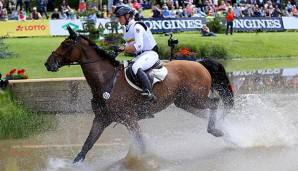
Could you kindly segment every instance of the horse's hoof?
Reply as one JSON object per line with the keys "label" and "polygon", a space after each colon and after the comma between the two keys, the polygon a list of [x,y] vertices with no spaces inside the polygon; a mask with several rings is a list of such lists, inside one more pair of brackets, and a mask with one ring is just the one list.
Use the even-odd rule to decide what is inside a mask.
{"label": "horse's hoof", "polygon": [[206,131],[216,137],[220,137],[224,135],[224,134],[221,130],[215,129],[209,129]]}
{"label": "horse's hoof", "polygon": [[76,163],[84,161],[85,157],[83,154],[79,153],[76,157],[73,162],[73,164],[77,164]]}

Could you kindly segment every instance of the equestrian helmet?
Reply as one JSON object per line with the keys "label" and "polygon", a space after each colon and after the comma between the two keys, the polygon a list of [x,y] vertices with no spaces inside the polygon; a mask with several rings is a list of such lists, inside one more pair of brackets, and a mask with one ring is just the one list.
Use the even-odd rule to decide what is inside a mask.
{"label": "equestrian helmet", "polygon": [[134,14],[134,10],[130,7],[126,5],[120,5],[115,8],[115,12],[114,12],[117,18],[118,17],[123,16],[127,14],[131,14],[132,15]]}

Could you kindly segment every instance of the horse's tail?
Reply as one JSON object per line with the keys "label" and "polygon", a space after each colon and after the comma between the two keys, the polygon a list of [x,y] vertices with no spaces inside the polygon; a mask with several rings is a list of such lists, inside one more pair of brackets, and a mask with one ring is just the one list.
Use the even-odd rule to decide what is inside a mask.
{"label": "horse's tail", "polygon": [[224,66],[220,63],[214,60],[208,59],[203,59],[203,60],[199,62],[208,70],[211,75],[212,79],[212,89],[217,91],[221,98],[226,108],[232,108],[234,104],[234,95],[231,84],[226,73]]}

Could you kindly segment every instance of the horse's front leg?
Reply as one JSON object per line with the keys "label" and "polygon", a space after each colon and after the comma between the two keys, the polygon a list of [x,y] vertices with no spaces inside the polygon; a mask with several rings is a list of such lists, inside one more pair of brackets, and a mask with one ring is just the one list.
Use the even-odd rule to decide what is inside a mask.
{"label": "horse's front leg", "polygon": [[78,163],[76,162],[82,161],[84,160],[87,153],[93,146],[94,144],[98,139],[106,127],[110,125],[111,123],[111,121],[107,119],[105,119],[99,115],[96,115],[93,121],[93,124],[89,134],[80,152],[76,157],[73,162],[74,163]]}

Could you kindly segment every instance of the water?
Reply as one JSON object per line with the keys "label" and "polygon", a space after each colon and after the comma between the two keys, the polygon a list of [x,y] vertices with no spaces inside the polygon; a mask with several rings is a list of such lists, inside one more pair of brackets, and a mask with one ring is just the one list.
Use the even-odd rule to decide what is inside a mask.
{"label": "water", "polygon": [[120,171],[178,171],[182,170],[189,171],[245,171],[249,170],[258,171],[292,171],[297,170],[298,166],[297,160],[298,156],[298,116],[296,110],[298,94],[293,92],[292,94],[242,95],[237,96],[235,109],[228,115],[224,117],[222,110],[217,111],[219,120],[217,126],[225,132],[225,136],[221,138],[216,138],[206,132],[207,120],[193,115],[173,106],[157,114],[155,118],[141,121],[140,122],[144,134],[147,150],[146,154],[142,155],[135,151],[135,147],[131,142],[128,132],[122,125],[112,125],[106,129],[100,140],[89,152],[85,162],[73,166],[72,162],[88,134],[94,114],[56,115],[59,122],[56,130],[47,132],[32,138],[16,140],[0,140],[0,170],[9,171],[29,170],[56,171],[77,171],[81,170],[92,171]]}

